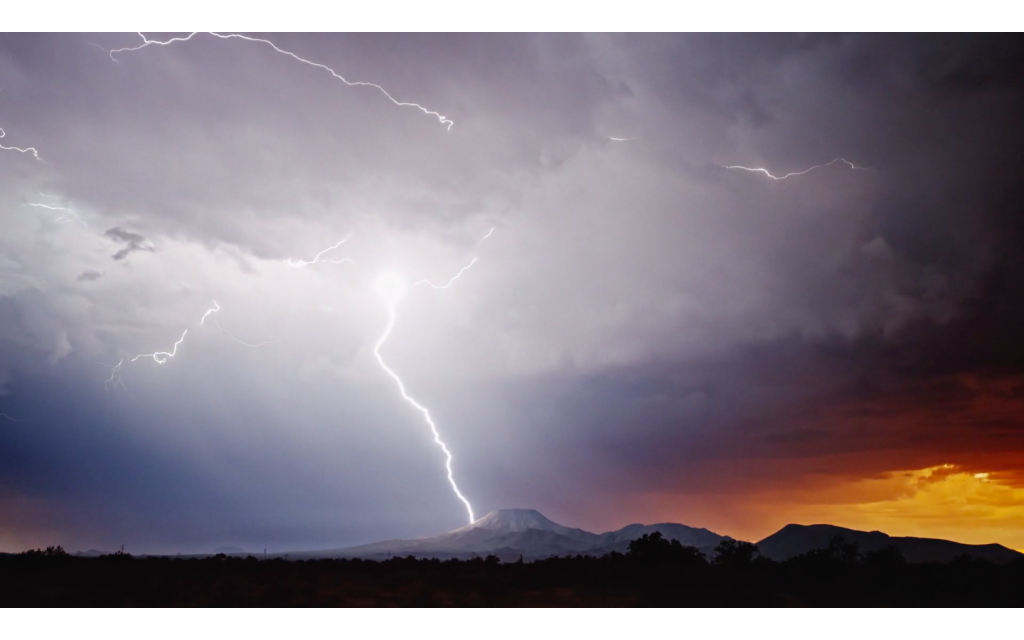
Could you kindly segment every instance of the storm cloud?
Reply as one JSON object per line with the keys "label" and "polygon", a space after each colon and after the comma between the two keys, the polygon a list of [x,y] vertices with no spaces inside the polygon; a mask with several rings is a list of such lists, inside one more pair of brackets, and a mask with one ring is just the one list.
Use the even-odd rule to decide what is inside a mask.
{"label": "storm cloud", "polygon": [[[463,524],[464,512],[445,479],[443,457],[418,413],[403,401],[372,355],[389,315],[375,284],[381,275],[442,283],[475,261],[449,289],[414,288],[403,296],[383,355],[434,418],[454,457],[454,475],[479,515],[495,508],[529,506],[574,526],[608,529],[659,516],[733,535],[769,527],[705,505],[742,501],[754,489],[802,487],[810,476],[855,479],[952,462],[1021,485],[1022,281],[1024,50],[1017,38],[996,36],[255,35],[452,120],[453,127],[368,85],[351,86],[260,43],[207,37],[110,55],[105,50],[140,45],[137,34],[0,36],[0,121],[6,145],[34,146],[42,159],[0,150],[0,411],[27,421],[0,425],[0,549],[55,543],[74,548],[205,551],[224,544],[286,550],[434,533]],[[42,192],[72,203],[80,224],[60,224],[27,208]],[[169,351],[188,332],[165,365],[137,355]]]}

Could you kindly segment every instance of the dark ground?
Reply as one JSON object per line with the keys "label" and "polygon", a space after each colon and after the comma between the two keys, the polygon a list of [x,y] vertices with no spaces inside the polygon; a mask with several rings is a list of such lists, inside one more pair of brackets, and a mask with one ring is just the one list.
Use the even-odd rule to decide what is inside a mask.
{"label": "dark ground", "polygon": [[963,557],[946,564],[929,563],[909,564],[893,549],[863,555],[836,539],[831,546],[781,563],[759,558],[752,544],[723,543],[710,563],[695,550],[655,538],[646,538],[633,542],[629,553],[595,557],[556,558],[530,563],[499,563],[496,558],[444,561],[397,558],[382,562],[354,560],[285,561],[217,556],[201,559],[156,557],[136,558],[123,553],[86,559],[67,555],[59,548],[0,556],[0,607],[67,606],[160,607],[449,606],[592,606],[670,606],[674,607],[745,606],[1024,607],[1024,560],[1002,565]]}

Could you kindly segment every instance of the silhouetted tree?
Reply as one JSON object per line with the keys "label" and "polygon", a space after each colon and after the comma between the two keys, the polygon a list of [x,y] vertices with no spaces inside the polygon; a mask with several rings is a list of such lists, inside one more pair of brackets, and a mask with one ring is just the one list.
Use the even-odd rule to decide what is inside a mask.
{"label": "silhouetted tree", "polygon": [[122,547],[122,550],[115,551],[113,554],[109,554],[100,556],[100,558],[112,561],[130,561],[134,559],[132,555],[129,553],[124,552]]}
{"label": "silhouetted tree", "polygon": [[867,553],[863,558],[863,562],[865,566],[884,570],[893,570],[898,568],[902,568],[906,564],[906,560],[901,551],[892,544],[882,549]]}
{"label": "silhouetted tree", "polygon": [[857,563],[861,558],[857,542],[848,543],[840,536],[835,536],[830,541],[828,550],[831,557],[839,562],[848,563]]}
{"label": "silhouetted tree", "polygon": [[657,558],[666,556],[669,552],[670,546],[670,542],[664,538],[660,532],[655,532],[651,534],[645,534],[641,537],[630,541],[628,549],[631,556],[638,559]]}
{"label": "silhouetted tree", "polygon": [[683,564],[706,564],[706,559],[702,553],[694,547],[684,546],[677,540],[666,540],[660,532],[655,532],[651,534],[645,534],[629,543],[629,556],[644,563]]}
{"label": "silhouetted tree", "polygon": [[[109,555],[99,559],[66,557],[60,546],[0,556],[0,602],[13,606],[507,606],[551,603],[562,606],[773,606],[792,603],[801,606],[1021,606],[1024,602],[1024,559],[1004,565],[963,557],[948,563],[910,563],[893,547],[859,556],[854,547],[840,540],[815,553],[776,563],[759,555],[752,544],[728,540],[717,548],[716,566],[709,566],[699,551],[652,534],[631,546],[628,554],[612,552],[601,558],[577,555],[521,564],[496,562],[490,557],[471,560],[395,557],[388,561],[360,560],[257,561],[251,557],[168,558]],[[679,558],[690,558],[703,566],[679,564]]]}
{"label": "silhouetted tree", "polygon": [[809,563],[815,565],[829,565],[856,564],[861,558],[857,543],[846,543],[842,536],[831,537],[828,548],[813,549],[799,556],[795,560],[800,563]]}
{"label": "silhouetted tree", "polygon": [[48,558],[61,557],[66,557],[70,555],[59,545],[55,547],[51,545],[44,550],[40,549],[35,549],[26,551],[19,555],[31,557],[44,557]]}
{"label": "silhouetted tree", "polygon": [[732,540],[724,540],[716,546],[715,553],[714,564],[724,566],[744,566],[751,565],[758,552],[757,546],[748,542]]}

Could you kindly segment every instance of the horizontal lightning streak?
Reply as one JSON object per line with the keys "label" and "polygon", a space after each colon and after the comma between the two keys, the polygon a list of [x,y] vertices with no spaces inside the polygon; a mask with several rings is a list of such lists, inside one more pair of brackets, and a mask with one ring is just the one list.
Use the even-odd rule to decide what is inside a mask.
{"label": "horizontal lightning streak", "polygon": [[[41,160],[38,151],[33,147],[27,147],[23,148],[14,146],[6,146],[0,143],[0,150],[15,151],[25,154],[26,153],[33,155],[36,160]],[[7,133],[0,127],[0,139],[5,138]]]}
{"label": "horizontal lightning streak", "polygon": [[[157,352],[149,354],[140,354],[131,359],[130,362],[134,362],[141,358],[149,357],[159,364],[165,364],[167,359],[175,356],[177,349],[184,340],[187,334],[188,329],[185,329],[180,339],[175,343],[171,352]],[[255,348],[271,342],[266,342],[255,344],[247,343],[237,338],[229,331],[220,326],[215,316],[213,321],[217,328],[226,333],[235,341],[246,346]],[[213,302],[214,306],[206,310],[201,318],[199,325],[202,326],[210,315],[218,313],[221,309],[218,303],[214,300]]]}
{"label": "horizontal lightning streak", "polygon": [[868,168],[857,166],[853,163],[843,158],[837,158],[827,163],[813,166],[807,169],[801,171],[788,173],[782,176],[776,176],[770,173],[767,169],[758,167],[747,167],[738,165],[726,166],[724,168],[732,170],[737,169],[757,173],[761,173],[770,178],[777,181],[805,174],[818,169],[830,166],[838,162],[843,163],[853,170],[872,171]]}
{"label": "horizontal lightning streak", "polygon": [[[435,117],[450,130],[454,122],[437,112],[428,109],[417,103],[405,102],[397,100],[381,86],[374,83],[359,81],[349,81],[328,66],[305,59],[292,52],[282,49],[269,40],[251,37],[240,34],[227,34],[212,32],[201,32],[222,39],[236,39],[265,44],[277,52],[304,64],[325,70],[332,76],[348,86],[365,86],[377,89],[394,104],[401,107],[413,107],[425,114]],[[193,32],[186,36],[172,38],[166,41],[161,41],[148,39],[141,31],[137,33],[143,40],[143,44],[133,47],[126,47],[108,51],[110,58],[116,62],[115,53],[137,51],[151,45],[167,46],[176,42],[185,42],[190,40],[200,32]]]}
{"label": "horizontal lightning streak", "polygon": [[64,212],[59,217],[54,220],[54,222],[67,222],[66,217],[68,213],[77,218],[77,214],[71,209],[67,207],[58,206],[39,203],[26,203],[27,206],[55,211],[60,211]]}
{"label": "horizontal lightning streak", "polygon": [[177,349],[184,340],[187,334],[188,329],[185,329],[182,334],[181,338],[175,343],[171,352],[157,352],[149,354],[140,354],[131,359],[130,362],[134,362],[142,358],[151,357],[156,363],[161,364],[166,363],[168,359],[175,356]]}
{"label": "horizontal lightning streak", "polygon": [[[205,311],[200,320],[199,326],[203,326],[208,318],[213,315],[212,322],[219,330],[225,333],[234,341],[247,347],[256,348],[274,342],[269,341],[253,344],[242,341],[229,331],[220,325],[216,315],[222,308],[214,299],[213,306]],[[133,362],[143,358],[152,358],[157,364],[165,364],[168,359],[175,356],[178,348],[184,341],[187,335],[188,330],[186,328],[170,352],[164,351],[137,355],[128,361]],[[118,385],[125,389],[121,376],[121,370],[124,358],[115,365],[99,364],[111,370],[110,376],[104,381],[104,387],[109,390],[109,386],[113,384],[115,390]]]}
{"label": "horizontal lightning streak", "polygon": [[15,418],[5,413],[1,412],[0,411],[0,415],[10,421],[15,422],[23,422],[27,421],[25,419],[21,419]]}

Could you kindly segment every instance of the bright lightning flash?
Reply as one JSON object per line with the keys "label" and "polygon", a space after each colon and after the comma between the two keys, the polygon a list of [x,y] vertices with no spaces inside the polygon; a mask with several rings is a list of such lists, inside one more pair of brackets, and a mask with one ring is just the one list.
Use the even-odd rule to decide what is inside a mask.
{"label": "bright lightning flash", "polygon": [[461,493],[453,476],[452,463],[453,457],[446,445],[441,439],[436,425],[427,409],[407,393],[405,386],[398,374],[385,363],[380,350],[391,334],[396,321],[398,301],[405,290],[423,284],[427,284],[436,289],[446,289],[477,261],[475,257],[468,265],[464,267],[445,285],[436,285],[427,280],[423,280],[405,286],[400,278],[389,273],[379,277],[375,284],[378,291],[388,304],[389,318],[386,328],[374,347],[374,354],[380,366],[395,382],[403,399],[421,413],[431,430],[435,442],[442,450],[446,457],[447,478],[458,499],[465,505],[471,524],[476,520],[469,500]]}
{"label": "bright lightning flash", "polygon": [[837,163],[843,163],[853,170],[872,171],[868,168],[857,166],[853,163],[843,158],[837,158],[827,163],[816,165],[804,170],[796,172],[791,172],[781,176],[776,176],[772,174],[765,168],[755,168],[736,165],[723,167],[732,170],[742,170],[757,173],[761,173],[775,181],[783,180],[788,178],[802,175],[818,169],[830,166]]}
{"label": "bright lightning flash", "polygon": [[[38,151],[33,147],[28,147],[22,148],[14,146],[6,146],[0,143],[0,150],[15,151],[25,154],[28,153],[32,155],[37,160],[41,160]],[[0,127],[0,139],[6,137],[6,132]]]}
{"label": "bright lightning flash", "polygon": [[[204,32],[208,35],[221,39],[238,39],[267,45],[277,52],[304,64],[324,70],[336,79],[349,86],[365,86],[377,89],[394,104],[401,107],[413,107],[428,115],[435,116],[449,131],[455,122],[437,112],[428,109],[416,103],[398,101],[381,86],[375,83],[358,81],[350,81],[345,78],[326,65],[305,59],[292,52],[280,48],[269,40],[251,37],[239,34],[226,34],[211,32]],[[173,38],[165,41],[151,40],[142,33],[138,32],[143,41],[141,45],[116,49],[108,51],[110,58],[116,62],[114,54],[126,52],[137,51],[151,45],[167,46],[176,42],[184,42],[190,40],[200,32],[193,32],[186,36]]]}
{"label": "bright lightning flash", "polygon": [[380,294],[390,303],[396,302],[406,288],[403,281],[399,276],[392,274],[384,274],[375,281],[375,287]]}

